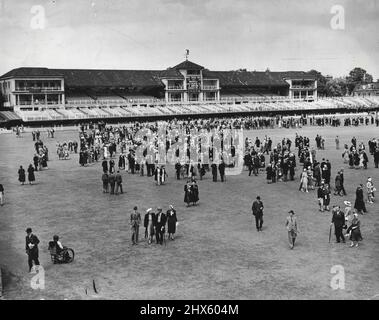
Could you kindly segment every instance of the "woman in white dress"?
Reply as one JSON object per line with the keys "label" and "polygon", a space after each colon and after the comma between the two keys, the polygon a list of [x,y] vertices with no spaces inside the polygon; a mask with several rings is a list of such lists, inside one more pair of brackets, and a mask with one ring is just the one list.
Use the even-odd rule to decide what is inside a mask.
{"label": "woman in white dress", "polygon": [[301,175],[300,186],[299,190],[303,192],[309,192],[308,189],[308,174],[306,169],[304,169]]}

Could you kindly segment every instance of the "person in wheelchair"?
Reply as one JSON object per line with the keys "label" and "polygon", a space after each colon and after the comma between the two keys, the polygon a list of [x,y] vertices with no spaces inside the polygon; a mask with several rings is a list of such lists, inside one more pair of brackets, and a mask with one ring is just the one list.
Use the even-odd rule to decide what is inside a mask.
{"label": "person in wheelchair", "polygon": [[54,235],[53,238],[53,243],[54,245],[56,250],[56,254],[59,255],[60,255],[64,248],[60,241],[59,242],[59,237],[58,235]]}
{"label": "person in wheelchair", "polygon": [[53,237],[53,241],[49,241],[49,249],[53,263],[60,263],[71,262],[73,259],[74,253],[72,249],[64,247],[60,241],[59,240],[59,236],[55,235]]}

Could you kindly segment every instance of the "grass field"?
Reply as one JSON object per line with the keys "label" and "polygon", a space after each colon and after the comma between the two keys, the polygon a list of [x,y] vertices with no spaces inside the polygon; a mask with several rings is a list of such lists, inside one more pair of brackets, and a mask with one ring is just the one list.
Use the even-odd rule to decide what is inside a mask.
{"label": "grass field", "polygon": [[[264,172],[257,177],[248,177],[246,170],[240,176],[229,176],[226,183],[213,183],[209,172],[204,181],[199,181],[200,201],[198,206],[186,208],[183,202],[183,181],[175,181],[173,168],[169,167],[168,184],[156,187],[152,178],[123,173],[125,195],[115,196],[101,193],[101,162],[85,168],[78,166],[78,155],[72,155],[71,160],[59,161],[55,153],[55,142],[77,138],[77,132],[57,132],[55,139],[42,138],[50,150],[49,170],[36,173],[36,185],[20,186],[17,180],[17,170],[20,164],[26,167],[31,161],[34,150],[31,134],[25,134],[21,140],[10,134],[0,135],[0,180],[6,190],[6,205],[0,208],[0,261],[4,274],[4,295],[6,299],[258,299],[375,299],[379,293],[379,199],[374,205],[367,205],[369,213],[361,218],[363,241],[359,248],[350,248],[348,244],[327,243],[331,213],[319,213],[315,191],[306,194],[298,191],[300,171],[296,172],[297,181],[267,185]],[[332,196],[331,205],[343,205],[344,199],[354,202],[356,186],[372,175],[374,184],[379,185],[379,169],[374,169],[371,155],[367,171],[351,169],[342,163],[341,150],[335,150],[334,139],[337,133],[340,137],[342,146],[356,136],[357,142],[364,141],[379,135],[378,127],[318,128],[260,130],[245,132],[245,136],[263,138],[267,133],[276,145],[284,136],[294,141],[295,132],[309,137],[313,146],[316,133],[325,137],[326,150],[317,151],[317,159],[328,158],[332,164],[332,182],[338,168],[345,167],[345,187],[348,194],[345,198]],[[168,241],[166,246],[148,245],[144,238],[137,246],[131,246],[129,218],[132,209],[136,204],[143,217],[147,208],[161,206],[166,211],[171,203],[176,205],[179,224],[175,241]],[[31,226],[40,239],[40,260],[45,270],[45,290],[34,290],[29,286],[32,275],[28,274],[27,257],[23,250],[26,226]],[[47,244],[54,234],[59,234],[64,244],[75,249],[75,260],[72,264],[52,265],[47,249]],[[290,208],[297,212],[300,231],[294,251],[289,249],[284,221]],[[257,195],[261,196],[265,206],[263,233],[256,232],[250,205]],[[345,290],[333,290],[330,285],[333,275],[330,269],[335,265],[343,265],[345,272]],[[92,280],[96,281],[98,295],[92,289]],[[145,232],[141,226],[140,235]]]}

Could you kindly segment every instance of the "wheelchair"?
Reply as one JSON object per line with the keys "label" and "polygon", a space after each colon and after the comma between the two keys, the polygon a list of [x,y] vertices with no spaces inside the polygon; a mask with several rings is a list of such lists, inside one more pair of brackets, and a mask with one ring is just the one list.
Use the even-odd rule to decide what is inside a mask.
{"label": "wheelchair", "polygon": [[50,240],[49,244],[48,249],[50,253],[51,259],[53,263],[54,264],[71,263],[74,259],[75,254],[73,249],[67,247],[63,247],[63,249],[58,248],[58,250],[57,251],[57,246],[55,242]]}

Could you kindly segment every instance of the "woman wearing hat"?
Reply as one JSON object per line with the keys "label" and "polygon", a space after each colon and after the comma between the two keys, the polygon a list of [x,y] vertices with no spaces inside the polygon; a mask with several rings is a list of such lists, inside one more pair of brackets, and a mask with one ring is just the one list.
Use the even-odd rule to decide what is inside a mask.
{"label": "woman wearing hat", "polygon": [[151,244],[153,238],[154,232],[154,222],[155,214],[156,213],[152,212],[152,208],[150,208],[146,210],[146,213],[144,217],[145,236],[148,240],[148,243]]}
{"label": "woman wearing hat", "polygon": [[21,165],[18,171],[18,175],[19,177],[18,179],[21,184],[24,185],[25,181],[25,170]]}
{"label": "woman wearing hat", "polygon": [[351,243],[350,247],[358,247],[358,242],[362,240],[363,240],[360,230],[360,221],[358,218],[358,214],[354,212],[354,216],[351,222],[351,224],[347,230],[347,232],[350,236]]}
{"label": "woman wearing hat", "polygon": [[34,168],[32,164],[30,164],[27,171],[28,171],[28,178],[29,184],[33,184],[33,183],[35,180]]}
{"label": "woman wearing hat", "polygon": [[365,205],[363,194],[363,186],[361,183],[356,190],[356,198],[354,207],[358,212],[362,214],[367,212]]}
{"label": "woman wearing hat", "polygon": [[347,223],[350,219],[352,214],[352,205],[350,201],[344,201],[345,206],[346,206],[344,211],[345,219],[346,225]]}
{"label": "woman wearing hat", "polygon": [[376,190],[373,184],[372,179],[373,178],[369,177],[366,185],[367,189],[368,203],[372,204],[374,201],[374,191]]}

